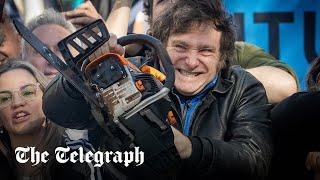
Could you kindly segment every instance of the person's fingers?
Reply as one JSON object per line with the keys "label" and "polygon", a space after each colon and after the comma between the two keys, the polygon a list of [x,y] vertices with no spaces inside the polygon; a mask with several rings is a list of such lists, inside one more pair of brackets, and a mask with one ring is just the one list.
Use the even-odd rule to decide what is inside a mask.
{"label": "person's fingers", "polygon": [[75,10],[64,12],[63,15],[68,19],[77,17],[88,16],[89,14],[87,10],[81,9],[75,9]]}
{"label": "person's fingers", "polygon": [[108,39],[109,48],[110,52],[115,53],[122,55],[124,54],[124,49],[121,45],[117,44],[117,39],[116,35],[115,35],[111,33],[110,36],[109,41]]}
{"label": "person's fingers", "polygon": [[86,0],[85,3],[89,6],[90,6],[94,7],[91,1],[90,0]]}
{"label": "person's fingers", "polygon": [[108,43],[105,43],[105,44],[98,48],[93,54],[89,56],[89,60],[92,61],[93,61],[102,56],[102,55],[110,52]]}
{"label": "person's fingers", "polygon": [[75,18],[69,19],[70,22],[75,25],[79,25],[83,26],[91,23],[96,20],[96,19],[89,17],[79,17]]}
{"label": "person's fingers", "polygon": [[118,55],[123,55],[125,53],[125,49],[120,45],[118,44],[115,48],[115,53],[120,54]]}
{"label": "person's fingers", "polygon": [[115,47],[117,44],[117,39],[116,35],[115,35],[111,33],[110,32],[110,37],[108,41],[109,47],[110,45],[110,49],[116,48]]}

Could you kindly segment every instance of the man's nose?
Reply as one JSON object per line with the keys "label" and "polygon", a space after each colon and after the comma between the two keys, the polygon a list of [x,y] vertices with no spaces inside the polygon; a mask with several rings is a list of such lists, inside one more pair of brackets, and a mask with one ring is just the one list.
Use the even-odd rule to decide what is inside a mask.
{"label": "man's nose", "polygon": [[197,67],[199,65],[199,61],[198,57],[199,58],[197,50],[189,50],[188,54],[186,58],[186,65],[190,68],[192,69]]}
{"label": "man's nose", "polygon": [[58,47],[50,47],[50,50],[58,57],[63,61],[65,62],[65,61]]}

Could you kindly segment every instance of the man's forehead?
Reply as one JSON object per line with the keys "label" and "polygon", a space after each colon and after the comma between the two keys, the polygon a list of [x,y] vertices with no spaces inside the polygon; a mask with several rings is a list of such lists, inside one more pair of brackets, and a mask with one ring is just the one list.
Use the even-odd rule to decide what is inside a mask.
{"label": "man's forehead", "polygon": [[45,24],[37,27],[32,31],[40,40],[44,41],[57,42],[61,40],[71,34],[72,33],[65,28],[59,25],[55,24]]}
{"label": "man's forehead", "polygon": [[170,36],[175,35],[189,34],[196,33],[210,34],[218,32],[215,27],[213,22],[209,21],[193,21],[195,22],[190,22],[184,25],[188,25],[188,27],[183,28],[185,29],[177,28],[171,28]]}
{"label": "man's forehead", "polygon": [[202,26],[204,27],[199,26],[198,28],[190,28],[190,29],[183,32],[178,32],[170,34],[169,39],[170,43],[175,43],[189,45],[193,44],[198,46],[205,47],[214,47],[216,46],[215,41],[219,41],[221,37],[221,33],[211,26],[207,25],[209,26]]}
{"label": "man's forehead", "polygon": [[32,32],[35,33],[35,32],[40,33],[38,32],[44,33],[50,35],[50,33],[59,33],[66,34],[68,35],[72,33],[64,27],[58,24],[43,24],[41,25],[37,26],[39,27],[34,28]]}

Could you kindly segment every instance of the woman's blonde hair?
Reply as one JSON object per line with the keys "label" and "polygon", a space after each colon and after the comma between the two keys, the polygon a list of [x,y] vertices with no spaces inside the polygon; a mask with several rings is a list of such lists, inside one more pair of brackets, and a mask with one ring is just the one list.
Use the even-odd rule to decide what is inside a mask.
{"label": "woman's blonde hair", "polygon": [[0,76],[4,73],[11,70],[16,69],[23,69],[27,71],[33,75],[38,83],[40,84],[40,88],[43,92],[44,91],[49,81],[46,76],[37,69],[31,64],[27,62],[23,61],[19,58],[15,59],[12,59],[8,60],[8,62],[0,66]]}

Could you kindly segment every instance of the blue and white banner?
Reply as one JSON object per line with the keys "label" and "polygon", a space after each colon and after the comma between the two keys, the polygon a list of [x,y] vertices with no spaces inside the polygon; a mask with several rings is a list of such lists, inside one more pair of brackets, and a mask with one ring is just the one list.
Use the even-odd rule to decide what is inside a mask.
{"label": "blue and white banner", "polygon": [[226,9],[234,15],[235,20],[238,25],[237,29],[238,33],[238,39],[241,40],[258,45],[277,58],[285,62],[294,68],[299,77],[300,84],[303,90],[306,88],[305,83],[305,78],[309,69],[310,63],[315,57],[320,56],[320,0],[246,0],[225,0]]}

